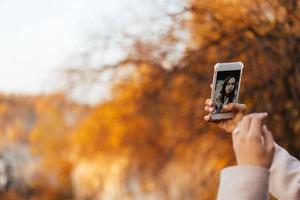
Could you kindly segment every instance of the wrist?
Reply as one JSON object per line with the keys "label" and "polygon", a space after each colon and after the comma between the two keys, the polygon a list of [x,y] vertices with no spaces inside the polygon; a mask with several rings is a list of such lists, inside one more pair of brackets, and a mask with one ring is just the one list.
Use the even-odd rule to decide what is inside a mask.
{"label": "wrist", "polygon": [[264,162],[248,161],[237,161],[237,165],[240,166],[247,166],[258,167],[263,168],[268,170],[270,168],[271,164],[268,162]]}

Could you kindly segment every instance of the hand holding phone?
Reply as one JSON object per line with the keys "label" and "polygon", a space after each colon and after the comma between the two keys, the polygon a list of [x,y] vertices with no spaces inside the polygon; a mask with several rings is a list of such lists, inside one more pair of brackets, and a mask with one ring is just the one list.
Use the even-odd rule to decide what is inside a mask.
{"label": "hand holding phone", "polygon": [[211,100],[212,99],[207,99],[205,103],[205,111],[207,111],[209,113],[203,117],[206,121],[210,121],[215,123],[219,126],[218,127],[224,130],[229,133],[232,133],[235,128],[236,128],[238,124],[246,113],[246,107],[244,104],[232,103],[229,104],[223,107],[225,111],[233,113],[233,117],[229,119],[218,120],[212,121],[211,119],[212,113],[214,110],[213,104]]}

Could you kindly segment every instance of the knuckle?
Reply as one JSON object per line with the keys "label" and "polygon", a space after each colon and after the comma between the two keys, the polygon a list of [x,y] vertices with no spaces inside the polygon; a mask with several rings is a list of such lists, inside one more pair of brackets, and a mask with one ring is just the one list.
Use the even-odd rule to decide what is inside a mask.
{"label": "knuckle", "polygon": [[242,120],[243,121],[247,121],[251,118],[249,117],[251,116],[247,115],[243,117]]}
{"label": "knuckle", "polygon": [[257,117],[257,113],[256,112],[251,114],[250,113],[249,118],[251,118],[251,120],[255,119]]}
{"label": "knuckle", "polygon": [[261,140],[261,136],[256,134],[251,133],[249,134],[248,135],[248,139],[253,142],[257,142],[258,140],[260,142]]}
{"label": "knuckle", "polygon": [[257,112],[255,112],[248,115],[250,118],[251,118],[255,117],[257,114]]}
{"label": "knuckle", "polygon": [[208,104],[209,103],[209,99],[206,99],[205,102],[205,104]]}
{"label": "knuckle", "polygon": [[243,116],[241,121],[246,121],[247,120],[247,116]]}
{"label": "knuckle", "polygon": [[247,140],[248,139],[244,136],[236,136],[236,140],[237,142],[242,144],[246,142]]}

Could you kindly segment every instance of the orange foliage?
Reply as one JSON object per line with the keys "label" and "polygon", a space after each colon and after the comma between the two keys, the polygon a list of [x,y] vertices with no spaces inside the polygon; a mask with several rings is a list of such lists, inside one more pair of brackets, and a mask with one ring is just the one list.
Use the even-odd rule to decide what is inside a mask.
{"label": "orange foliage", "polygon": [[[127,77],[116,82],[112,88],[112,98],[91,108],[71,102],[62,94],[34,97],[1,97],[0,111],[1,149],[8,144],[22,142],[28,145],[39,169],[29,183],[26,195],[33,199],[64,199],[68,198],[89,199],[105,199],[109,197],[119,199],[201,199],[206,200],[215,199],[216,195],[220,169],[235,162],[230,137],[212,125],[203,121],[204,100],[210,95],[209,84],[212,78],[213,65],[217,62],[242,60],[246,66],[242,81],[241,101],[247,104],[250,111],[266,111],[270,113],[269,125],[274,132],[278,142],[288,148],[290,152],[299,157],[300,101],[299,28],[299,6],[291,1],[274,1],[190,0],[190,5],[180,14],[188,12],[192,17],[183,19],[188,23],[175,22],[168,32],[158,41],[143,42],[138,38],[127,58],[114,67],[119,68],[133,67]],[[177,23],[185,26],[191,37],[182,56],[175,62],[170,62],[170,47],[178,42],[174,34]],[[4,194],[18,197],[22,196],[14,191]],[[178,19],[177,14],[173,14],[173,19]]]}

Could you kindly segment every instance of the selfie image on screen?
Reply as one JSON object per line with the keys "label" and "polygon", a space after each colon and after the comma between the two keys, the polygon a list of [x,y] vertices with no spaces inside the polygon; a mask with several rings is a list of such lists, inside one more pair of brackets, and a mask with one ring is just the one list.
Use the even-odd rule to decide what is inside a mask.
{"label": "selfie image on screen", "polygon": [[219,71],[217,74],[216,82],[215,87],[214,103],[215,109],[214,113],[222,113],[222,106],[233,102],[237,102],[237,96],[239,81],[240,74],[241,70],[234,70],[232,71]]}

